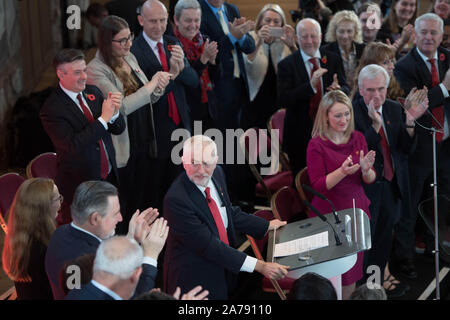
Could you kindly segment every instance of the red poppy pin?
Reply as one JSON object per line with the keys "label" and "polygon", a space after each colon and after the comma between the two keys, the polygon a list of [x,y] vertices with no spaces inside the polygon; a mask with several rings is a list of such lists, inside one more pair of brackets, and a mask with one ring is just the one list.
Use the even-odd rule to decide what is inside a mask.
{"label": "red poppy pin", "polygon": [[140,70],[139,69],[135,69],[135,72],[139,74],[140,72]]}
{"label": "red poppy pin", "polygon": [[446,58],[444,53],[441,53],[439,57],[440,62],[441,61],[445,61],[445,57]]}
{"label": "red poppy pin", "polygon": [[327,63],[327,57],[325,56],[323,56],[321,60],[322,63],[325,64]]}
{"label": "red poppy pin", "polygon": [[88,94],[87,97],[90,101],[94,101],[95,99],[95,95],[91,94]]}

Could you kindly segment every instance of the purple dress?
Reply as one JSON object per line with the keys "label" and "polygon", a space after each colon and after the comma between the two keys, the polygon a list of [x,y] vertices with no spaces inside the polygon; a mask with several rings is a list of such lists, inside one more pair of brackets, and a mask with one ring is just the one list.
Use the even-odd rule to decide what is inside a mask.
{"label": "purple dress", "polygon": [[[308,174],[313,188],[326,196],[334,205],[337,210],[352,208],[354,199],[356,208],[360,208],[370,216],[369,207],[370,201],[365,194],[362,184],[363,184],[361,169],[355,173],[347,176],[331,189],[327,191],[326,184],[326,176],[340,167],[347,157],[351,155],[354,164],[359,163],[360,153],[362,149],[366,155],[368,150],[365,138],[360,132],[354,131],[351,135],[347,143],[338,145],[329,140],[323,140],[318,136],[310,140],[307,150],[307,160]],[[348,285],[354,283],[362,278],[363,266],[363,252],[359,252],[356,264],[347,272],[342,275],[342,285]],[[311,204],[319,210],[322,214],[330,213],[332,210],[328,202],[317,197],[314,197]]]}

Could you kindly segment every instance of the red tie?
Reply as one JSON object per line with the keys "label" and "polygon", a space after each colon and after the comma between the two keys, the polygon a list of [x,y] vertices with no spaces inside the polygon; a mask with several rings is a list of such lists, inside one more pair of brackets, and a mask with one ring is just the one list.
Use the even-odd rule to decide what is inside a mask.
{"label": "red tie", "polygon": [[[442,127],[444,123],[444,111],[443,106],[438,106],[440,107],[433,108],[431,111],[436,120],[433,119],[432,124],[433,122],[433,127],[437,129],[442,129]],[[435,64],[436,59],[429,59],[428,61],[430,62],[431,66],[432,83],[432,87],[438,86],[439,84],[439,78],[438,71]],[[443,139],[443,133],[437,132],[436,135],[436,141],[439,142]],[[436,122],[437,119],[439,123]]]}
{"label": "red tie", "polygon": [[[179,125],[180,121],[180,118],[177,106],[175,100],[173,92],[169,92],[168,95],[169,113],[169,117],[173,120],[176,125]],[[160,59],[163,70],[163,71],[168,72],[169,70],[166,54],[165,53],[161,43],[158,43],[157,46]]]}
{"label": "red tie", "polygon": [[[102,141],[101,138],[99,141],[100,153],[101,177],[102,179],[106,179],[106,178],[108,174],[108,162],[105,149]],[[94,122],[94,120],[93,116],[86,105],[84,104],[80,94],[78,94],[77,97],[78,100],[85,116],[89,122],[90,123]]]}
{"label": "red tie", "polygon": [[210,194],[210,189],[208,186],[205,190],[206,198],[208,205],[209,208],[211,212],[217,227],[219,235],[220,240],[224,242],[225,244],[229,245],[226,229],[225,229],[223,221],[216,203],[211,197]]}
{"label": "red tie", "polygon": [[[321,79],[319,79],[318,83],[316,86],[316,94],[311,98],[310,103],[309,114],[312,121],[314,122],[315,117],[322,97],[322,90]],[[310,58],[309,60],[313,65],[313,66],[310,77],[311,78],[313,73],[319,68],[317,63],[316,58]]]}
{"label": "red tie", "polygon": [[[379,133],[381,137],[381,145],[384,163],[384,176],[386,180],[391,181],[394,175],[394,173],[391,155],[389,147],[386,136],[385,135],[384,129],[382,126],[379,131]],[[381,112],[378,112],[380,115],[381,116]]]}

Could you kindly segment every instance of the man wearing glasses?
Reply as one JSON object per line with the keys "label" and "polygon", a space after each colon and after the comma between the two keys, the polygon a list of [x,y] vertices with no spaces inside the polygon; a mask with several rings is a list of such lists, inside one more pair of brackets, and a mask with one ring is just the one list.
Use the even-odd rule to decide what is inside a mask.
{"label": "man wearing glasses", "polygon": [[164,216],[167,220],[170,228],[164,260],[164,284],[165,292],[173,293],[178,285],[184,293],[196,285],[200,285],[210,292],[208,298],[223,300],[228,298],[236,284],[237,275],[240,271],[249,272],[257,271],[269,278],[277,280],[285,276],[289,268],[275,263],[270,263],[248,256],[244,253],[234,248],[236,240],[235,231],[249,234],[257,238],[263,238],[267,231],[287,224],[277,219],[270,221],[242,212],[240,208],[231,206],[223,171],[221,167],[216,167],[218,159],[216,143],[206,136],[197,135],[186,140],[183,146],[183,153],[182,160],[185,171],[174,182],[167,193],[164,202]]}

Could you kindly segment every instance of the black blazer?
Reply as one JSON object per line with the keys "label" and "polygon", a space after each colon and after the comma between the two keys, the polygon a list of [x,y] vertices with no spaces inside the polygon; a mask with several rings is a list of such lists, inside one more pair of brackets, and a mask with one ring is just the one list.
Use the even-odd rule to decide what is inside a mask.
{"label": "black blazer", "polygon": [[82,286],[81,289],[75,289],[70,291],[65,298],[65,300],[115,300],[110,295],[96,287],[90,282],[87,284]]}
{"label": "black blazer", "polygon": [[103,95],[100,90],[94,86],[87,85],[83,93],[95,120],[93,123],[89,123],[82,111],[58,85],[57,87],[45,102],[41,110],[40,115],[43,126],[53,143],[57,156],[57,174],[55,182],[67,202],[71,204],[74,191],[84,181],[101,179],[100,160],[100,150],[98,142],[101,138],[104,143],[113,171],[118,179],[114,148],[112,143],[111,134],[120,135],[126,128],[124,119],[121,113],[113,124],[108,124],[108,131],[97,118],[102,114]]}
{"label": "black blazer", "polygon": [[[240,70],[240,75],[244,81],[248,97],[248,86],[247,75],[242,53],[248,54],[252,53],[255,49],[254,39],[247,33],[246,38],[241,47],[237,41],[234,47],[227,35],[224,32],[217,18],[205,0],[199,0],[202,11],[202,19],[200,29],[201,33],[207,35],[211,41],[217,41],[219,53],[216,58],[218,62],[218,71],[221,77],[215,80],[215,93],[225,109],[229,105],[233,99],[233,88],[232,81],[234,77],[233,73],[234,69],[234,63],[232,54],[232,50],[236,50],[237,57]],[[240,18],[240,14],[238,9],[235,5],[225,2],[223,5],[229,22],[233,22],[235,18]]]}
{"label": "black blazer", "polygon": [[[288,153],[290,160],[295,159],[291,164],[295,173],[306,166],[306,151],[308,143],[311,138],[311,134],[313,123],[309,116],[309,106],[311,98],[315,95],[310,83],[310,79],[299,49],[296,51],[278,63],[277,84],[277,93],[278,91],[277,106],[286,108],[285,127],[283,137],[283,149]],[[349,93],[349,87],[347,86],[343,68],[338,56],[330,52],[326,52],[320,49],[321,56],[326,58],[326,62],[323,58],[320,63],[320,67],[328,69],[328,72],[323,75],[323,89],[326,94],[326,88],[332,84],[333,80],[333,75],[337,74],[341,90],[347,94]]]}
{"label": "black blazer", "polygon": [[[55,300],[60,300],[64,299],[65,295],[60,284],[60,276],[66,262],[69,262],[84,254],[95,254],[100,243],[98,239],[84,232],[74,228],[69,223],[56,229],[51,238],[48,246],[45,258],[45,269],[50,282]],[[147,291],[153,288],[157,272],[157,268],[147,264],[142,264],[143,269],[136,291],[136,295]]]}
{"label": "black blazer", "polygon": [[[432,81],[431,77],[431,73],[423,60],[418,53],[415,46],[410,52],[399,60],[395,66],[394,74],[405,94],[408,94],[413,87],[420,89],[424,86],[428,87],[429,111],[417,120],[420,124],[428,128],[432,126],[431,109],[443,105],[446,118],[450,121],[450,98],[445,98],[440,87],[438,86],[431,88]],[[409,160],[419,166],[432,167],[432,135],[421,127],[416,125],[416,133],[418,137],[417,147],[413,155]],[[443,80],[450,64],[450,53],[446,48],[439,47],[437,52],[438,58],[438,65],[439,79]],[[440,148],[450,150],[450,139],[446,139],[440,144],[446,144],[447,148]],[[450,159],[450,151],[447,151],[447,159]]]}
{"label": "black blazer", "polygon": [[229,290],[234,284],[236,277],[247,255],[233,248],[236,243],[235,230],[259,238],[264,237],[270,223],[264,219],[242,212],[240,208],[232,206],[227,192],[225,178],[222,168],[218,166],[215,170],[212,179],[220,195],[222,203],[217,203],[227,208],[228,225],[227,231],[230,247],[220,240],[217,228],[204,196],[195,184],[191,182],[184,171],[173,183],[165,197],[164,206],[164,215],[170,226],[169,236],[167,241],[164,262],[164,284],[165,292],[173,293],[178,285],[183,293],[199,285],[210,292],[208,298],[212,300],[217,299],[227,299]]}
{"label": "black blazer", "polygon": [[[173,121],[168,116],[168,93],[173,92],[177,106],[181,119],[181,126],[191,132],[191,127],[190,108],[186,101],[185,86],[192,88],[197,88],[199,81],[199,77],[186,58],[184,59],[185,67],[175,80],[171,80],[169,84],[166,88],[164,94],[153,106],[158,155],[158,158],[169,158],[174,142],[171,142],[171,134],[177,127]],[[131,51],[135,56],[141,68],[149,80],[159,71],[163,71],[162,66],[153,51],[148,44],[141,33],[132,44]],[[163,36],[164,48],[168,63],[172,54],[166,47],[171,44],[176,44],[181,45],[176,37],[165,35]]]}
{"label": "black blazer", "polygon": [[[386,100],[383,106],[383,110],[382,114],[394,167],[394,172],[396,179],[392,180],[397,182],[402,199],[409,199],[409,184],[408,161],[408,156],[414,151],[417,140],[417,134],[410,138],[405,126],[405,118],[403,110],[400,104],[392,100]],[[376,132],[372,126],[372,120],[369,116],[367,107],[362,97],[353,102],[355,125],[355,129],[363,133],[365,137],[369,150],[374,150],[376,154],[375,162],[373,166],[376,172],[377,180],[383,179],[383,172],[384,164],[380,134]],[[366,191],[372,188],[373,184],[364,186]]]}

